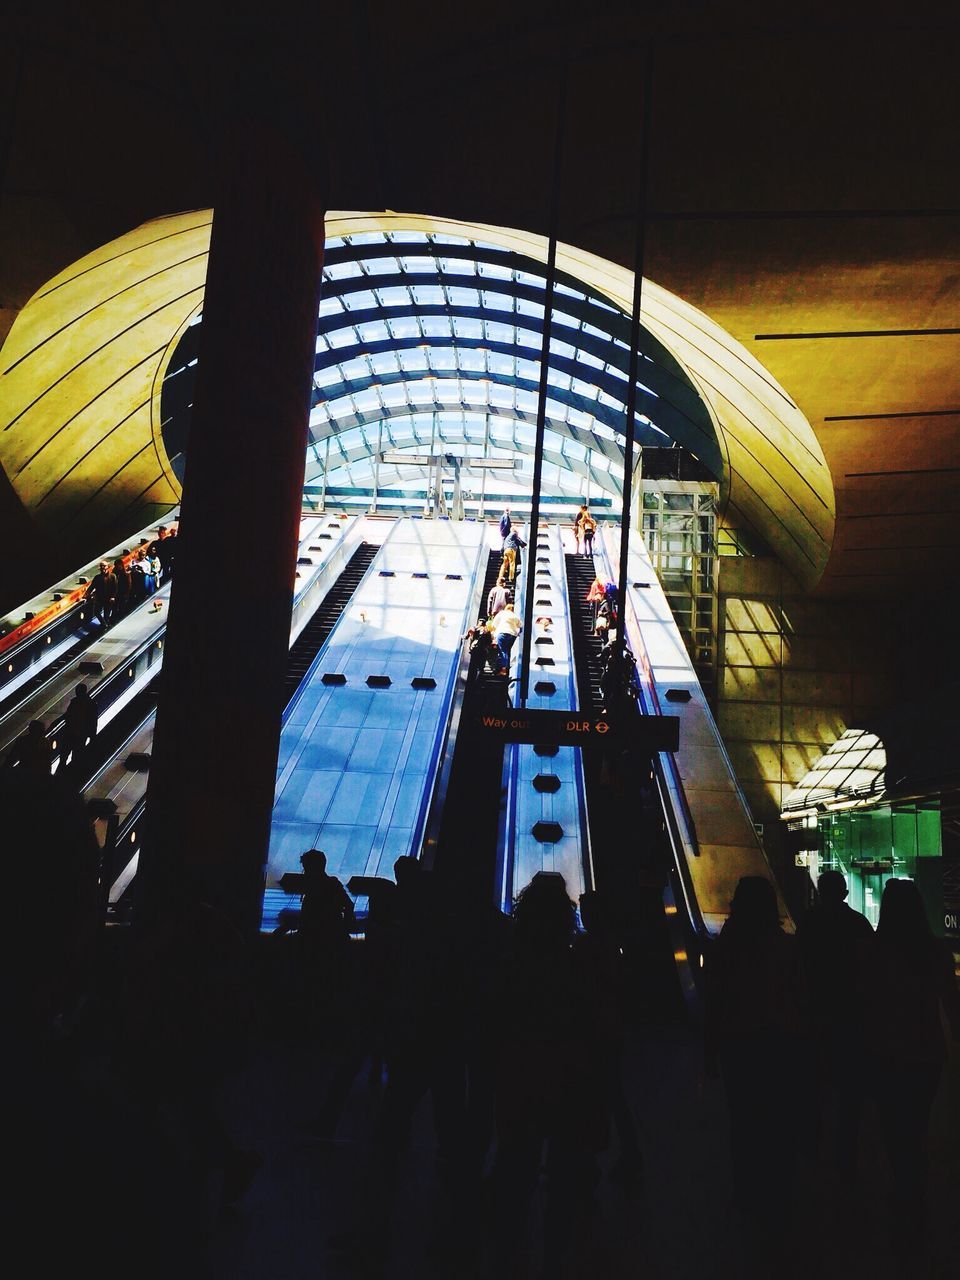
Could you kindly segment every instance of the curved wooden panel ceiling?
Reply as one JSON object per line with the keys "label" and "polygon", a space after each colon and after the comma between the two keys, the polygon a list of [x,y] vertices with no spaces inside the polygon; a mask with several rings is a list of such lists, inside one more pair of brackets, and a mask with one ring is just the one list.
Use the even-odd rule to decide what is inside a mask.
{"label": "curved wooden panel ceiling", "polygon": [[[73,264],[43,287],[23,308],[0,354],[0,459],[23,504],[52,536],[88,538],[104,529],[141,523],[145,511],[178,500],[179,483],[164,446],[160,423],[160,392],[165,371],[182,333],[201,309],[212,212],[197,211],[152,220]],[[835,511],[831,478],[818,441],[800,409],[757,360],[706,315],[650,281],[645,281],[642,320],[646,333],[662,346],[665,365],[673,360],[700,395],[713,426],[720,456],[723,510],[729,523],[752,526],[807,587],[823,573],[833,536]],[[542,264],[547,254],[544,238],[516,230],[414,215],[334,213],[327,218],[328,237],[412,232],[476,240]],[[631,306],[632,274],[625,269],[570,246],[560,246],[557,269],[625,312]],[[669,431],[684,444],[682,422]],[[710,451],[699,426],[700,454]]]}

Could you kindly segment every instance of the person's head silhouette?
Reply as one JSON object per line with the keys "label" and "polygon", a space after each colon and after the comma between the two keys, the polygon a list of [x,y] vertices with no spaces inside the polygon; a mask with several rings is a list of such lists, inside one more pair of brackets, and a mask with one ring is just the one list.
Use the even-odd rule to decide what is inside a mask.
{"label": "person's head silhouette", "polygon": [[769,929],[776,929],[779,925],[779,915],[776,892],[772,883],[763,876],[744,876],[738,881],[731,904],[729,920],[730,924],[749,932],[762,932]]}
{"label": "person's head silhouette", "polygon": [[394,874],[397,885],[402,886],[413,884],[418,878],[422,870],[421,865],[417,859],[411,855],[402,855],[394,862]]}
{"label": "person's head silhouette", "polygon": [[848,888],[845,878],[840,871],[829,869],[822,872],[818,879],[817,890],[821,904],[827,906],[839,906],[848,897]]}
{"label": "person's head silhouette", "polygon": [[302,854],[300,859],[301,865],[305,874],[310,875],[324,874],[326,870],[326,854],[319,850],[314,849],[306,851]]}
{"label": "person's head silhouette", "polygon": [[932,942],[933,937],[922,899],[916,884],[911,880],[894,878],[887,881],[883,891],[877,929],[877,937],[885,944],[908,949],[916,947],[926,948]]}

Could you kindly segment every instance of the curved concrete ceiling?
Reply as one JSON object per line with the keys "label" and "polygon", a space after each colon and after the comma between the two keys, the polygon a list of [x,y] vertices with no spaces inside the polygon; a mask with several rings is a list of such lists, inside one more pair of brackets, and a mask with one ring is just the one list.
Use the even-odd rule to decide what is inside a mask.
{"label": "curved concrete ceiling", "polygon": [[[180,333],[201,306],[212,212],[197,211],[152,220],[79,260],[44,285],[22,309],[0,353],[0,459],[23,504],[54,537],[89,537],[101,529],[138,526],[157,507],[177,501],[179,487],[163,446],[158,407],[163,376]],[[797,405],[753,356],[708,316],[651,281],[644,281],[642,323],[683,368],[709,409],[723,454],[722,506],[728,522],[753,527],[805,585],[816,583],[826,563],[835,526],[831,476],[815,435]],[[547,254],[543,237],[505,228],[390,212],[381,214],[331,213],[326,223],[329,237],[375,232],[419,231],[481,240],[543,263]],[[630,309],[634,277],[628,270],[566,244],[558,251],[558,267],[625,311]]]}

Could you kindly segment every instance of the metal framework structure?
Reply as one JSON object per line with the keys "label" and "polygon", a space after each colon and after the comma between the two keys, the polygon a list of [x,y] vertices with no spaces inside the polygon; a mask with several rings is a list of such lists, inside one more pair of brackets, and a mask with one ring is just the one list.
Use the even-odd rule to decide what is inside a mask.
{"label": "metal framework structure", "polygon": [[[393,502],[392,510],[420,510],[424,487],[436,482],[413,457],[461,450],[468,498],[480,487],[479,472],[469,475],[471,459],[514,457],[517,464],[507,488],[518,496],[529,494],[547,283],[543,265],[526,255],[475,240],[427,232],[380,233],[338,236],[327,242],[306,475],[306,485],[366,491],[374,507],[381,488],[410,488],[410,504]],[[556,281],[552,316],[543,481],[545,494],[577,501],[592,493],[620,494],[622,482],[630,317],[565,272]],[[644,331],[634,437],[640,445],[684,444],[720,479],[723,462],[708,412],[692,383],[664,346]],[[176,469],[182,467],[200,326],[196,321],[185,330],[167,371],[162,406],[164,441]],[[411,464],[384,463],[384,453],[411,452]]]}
{"label": "metal framework structure", "polygon": [[[413,451],[452,451],[467,436],[466,452],[518,458],[517,487],[528,491],[542,338],[546,248],[544,237],[514,229],[408,213],[330,212],[327,216],[326,292],[319,321],[310,450],[312,484],[326,461],[359,485],[387,484],[390,476],[379,460],[382,448],[397,449],[408,427]],[[22,309],[4,344],[0,366],[0,463],[28,515],[47,536],[94,548],[159,516],[180,498],[177,453],[183,449],[181,409],[191,402],[189,370],[203,305],[212,212],[198,210],[152,220],[72,264],[44,285]],[[719,521],[759,536],[801,583],[812,586],[823,572],[834,535],[835,507],[832,480],[816,436],[800,408],[749,351],[706,314],[646,278],[643,283],[634,432],[641,443],[674,441],[695,456],[720,483]],[[632,272],[573,246],[558,243],[547,390],[544,495],[582,496],[591,470],[600,489],[618,489],[625,430],[630,311],[635,291]],[[270,457],[269,423],[264,423],[264,460]],[[409,484],[422,487],[424,479],[402,468]]]}

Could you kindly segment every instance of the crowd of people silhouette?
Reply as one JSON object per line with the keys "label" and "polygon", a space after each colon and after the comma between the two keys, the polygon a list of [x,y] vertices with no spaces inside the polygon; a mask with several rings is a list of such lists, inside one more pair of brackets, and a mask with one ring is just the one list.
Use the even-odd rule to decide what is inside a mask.
{"label": "crowd of people silhouette", "polygon": [[[13,772],[23,840],[37,802],[59,819],[44,878],[46,929],[21,928],[15,943],[28,964],[17,982],[15,1063],[26,1126],[18,1158],[28,1199],[63,1193],[76,1247],[90,1234],[91,1197],[116,1196],[132,1246],[177,1204],[170,1240],[203,1256],[210,1193],[226,1207],[241,1201],[262,1168],[262,1153],[247,1148],[224,1118],[219,1096],[229,1080],[269,1044],[292,1034],[320,1054],[309,1107],[297,1116],[298,1143],[336,1144],[350,1098],[365,1087],[377,1098],[349,1214],[324,1244],[377,1275],[387,1256],[416,1110],[428,1098],[453,1248],[461,1251],[480,1214],[500,1275],[526,1256],[530,1219],[541,1188],[540,1275],[563,1276],[569,1259],[589,1251],[600,1182],[641,1189],[649,1172],[641,1141],[645,1121],[624,1086],[624,1044],[652,1021],[638,998],[636,957],[643,913],[601,887],[574,904],[560,875],[539,873],[505,916],[407,856],[396,861],[393,880],[363,881],[362,914],[317,849],[302,855],[301,909],[285,914],[276,933],[255,943],[242,935],[196,886],[185,885],[130,938],[123,965],[99,925],[95,845],[82,836],[81,811],[53,779]],[[814,905],[793,935],[784,929],[776,891],[765,878],[745,877],[735,888],[729,918],[707,954],[702,1002],[705,1076],[720,1080],[729,1118],[730,1164],[741,1254],[731,1275],[770,1275],[769,1262],[794,1232],[801,1162],[822,1160],[845,1187],[854,1185],[863,1108],[872,1107],[890,1164],[890,1242],[899,1257],[915,1257],[924,1231],[926,1133],[946,1053],[941,1015],[957,1035],[960,1015],[950,957],[933,938],[915,884],[893,879],[885,887],[877,931],[846,905],[844,877],[826,870]],[[76,1150],[117,1109],[136,1142],[117,1153],[117,1139]],[[97,1177],[69,1191],[62,1181],[82,1164]],[[60,812],[39,791],[59,794]]]}

